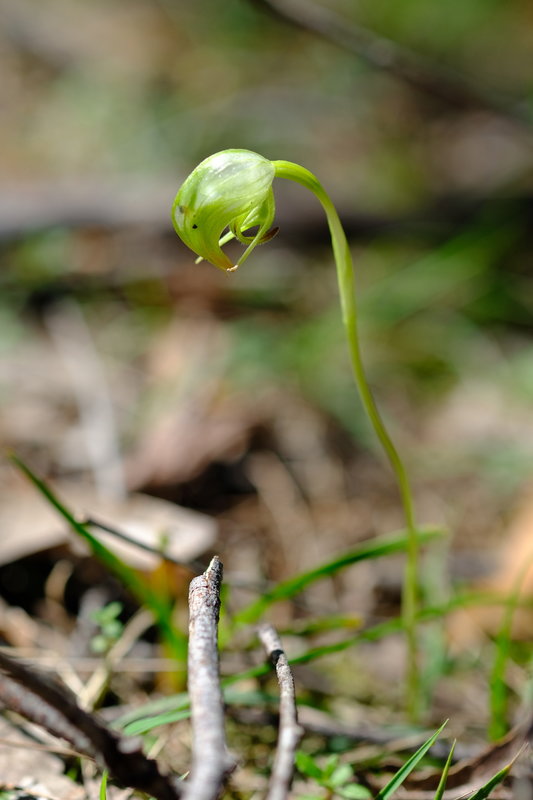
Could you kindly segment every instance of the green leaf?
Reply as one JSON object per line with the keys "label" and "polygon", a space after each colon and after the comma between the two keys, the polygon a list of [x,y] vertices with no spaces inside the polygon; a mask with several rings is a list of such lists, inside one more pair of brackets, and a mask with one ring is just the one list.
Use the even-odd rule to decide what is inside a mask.
{"label": "green leaf", "polygon": [[489,796],[492,791],[508,774],[512,765],[508,764],[494,776],[482,787],[470,796],[469,800],[484,800],[489,797]]}
{"label": "green leaf", "polygon": [[490,713],[489,736],[492,740],[496,740],[504,736],[507,731],[507,722],[509,694],[506,678],[506,672],[510,654],[513,622],[514,615],[517,608],[525,579],[533,562],[533,555],[525,560],[514,582],[506,604],[500,629],[496,638],[495,645],[496,652],[490,677],[489,688],[489,701]]}
{"label": "green leaf", "polygon": [[125,730],[128,725],[135,722],[148,719],[164,713],[170,713],[179,712],[189,708],[189,700],[187,692],[184,692],[146,703],[138,708],[128,712],[117,719],[113,723],[113,728],[120,730]]}
{"label": "green leaf", "polygon": [[121,613],[123,609],[123,604],[118,601],[114,601],[101,608],[96,610],[91,614],[91,618],[96,622],[102,625],[117,621],[117,618]]}
{"label": "green leaf", "polygon": [[298,796],[297,800],[323,800],[325,796],[321,795],[315,794],[310,795],[304,794]]}
{"label": "green leaf", "polygon": [[98,540],[83,523],[79,522],[44,481],[38,478],[25,463],[14,455],[10,457],[14,463],[26,476],[46,499],[68,523],[75,533],[85,540],[94,555],[112,572],[119,578],[122,582],[136,597],[138,601],[152,611],[162,635],[172,651],[173,656],[180,661],[185,661],[187,652],[187,638],[175,628],[172,619],[172,608],[165,598],[156,592],[140,577],[138,573],[123,562]]}
{"label": "green leaf", "polygon": [[342,764],[337,767],[329,778],[328,783],[331,788],[335,788],[340,787],[348,783],[353,777],[353,768],[348,764]]}
{"label": "green leaf", "polygon": [[91,639],[90,644],[91,651],[95,654],[98,655],[105,653],[109,648],[109,642],[104,635],[96,635]]}
{"label": "green leaf", "polygon": [[102,626],[102,630],[104,635],[109,639],[113,640],[117,640],[120,636],[123,630],[123,624],[118,620],[114,620],[106,623]]}
{"label": "green leaf", "polygon": [[[113,727],[132,735],[145,733],[160,725],[167,724],[182,720],[190,715],[188,693],[180,693],[145,704],[115,720]],[[278,702],[280,698],[259,690],[242,691],[229,686],[224,689],[224,702],[228,705],[255,706]]]}
{"label": "green leaf", "polygon": [[[326,578],[349,566],[364,560],[372,559],[398,552],[405,551],[408,546],[408,536],[405,532],[401,532],[375,538],[353,550],[347,552],[333,560],[278,584],[236,615],[233,622],[238,625],[256,623],[261,617],[271,604],[292,598],[313,583]],[[441,528],[426,528],[418,531],[417,537],[420,544],[445,534]]]}
{"label": "green leaf", "polygon": [[484,800],[489,797],[490,794],[495,787],[504,780],[504,779],[509,773],[516,760],[522,753],[527,745],[524,745],[510,763],[504,767],[490,779],[479,789],[470,796],[469,800]]}
{"label": "green leaf", "polygon": [[190,709],[177,710],[137,720],[126,725],[123,729],[125,734],[129,736],[139,735],[143,735],[162,725],[174,723],[181,720],[186,719],[190,717]]}
{"label": "green leaf", "polygon": [[453,754],[455,749],[456,743],[455,739],[451,748],[438,785],[434,799],[435,800],[441,800],[444,793],[445,788],[449,771],[452,762]]}
{"label": "green leaf", "polygon": [[108,770],[103,770],[100,788],[99,793],[99,800],[106,800],[107,796],[106,790],[107,786],[108,774]]}
{"label": "green leaf", "polygon": [[323,771],[316,762],[309,754],[299,750],[295,755],[295,762],[299,772],[318,781],[322,779],[323,775]]}
{"label": "green leaf", "polygon": [[321,617],[305,620],[296,620],[289,626],[280,631],[280,635],[295,635],[304,637],[323,632],[339,630],[353,630],[360,629],[363,624],[362,617],[339,615],[329,615],[326,617]]}
{"label": "green leaf", "polygon": [[339,763],[340,758],[339,754],[332,754],[328,756],[322,769],[322,772],[325,778],[329,779],[337,767]]}
{"label": "green leaf", "polygon": [[337,790],[337,794],[349,800],[371,800],[371,793],[368,788],[356,783],[352,783]]}
{"label": "green leaf", "polygon": [[391,780],[376,796],[375,800],[387,800],[399,787],[405,780],[435,742],[447,723],[445,722],[405,763]]}

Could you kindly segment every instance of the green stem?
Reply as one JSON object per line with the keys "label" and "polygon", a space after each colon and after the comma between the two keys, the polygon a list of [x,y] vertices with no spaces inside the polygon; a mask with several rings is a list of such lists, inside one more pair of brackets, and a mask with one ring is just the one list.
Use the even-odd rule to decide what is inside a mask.
{"label": "green stem", "polygon": [[418,610],[418,569],[419,551],[414,513],[412,493],[406,470],[383,422],[366,378],[359,345],[357,304],[353,262],[346,237],[340,219],[330,198],[316,177],[305,168],[287,161],[273,161],[276,176],[296,181],[314,193],[326,213],[336,265],[343,321],[345,327],[354,377],[366,413],[395,473],[401,497],[409,539],[402,603],[402,613],[408,647],[407,682],[408,705],[412,717],[417,715],[419,675],[418,671],[416,623]]}
{"label": "green stem", "polygon": [[519,604],[526,577],[533,564],[533,554],[530,554],[522,565],[513,583],[512,589],[507,598],[502,620],[495,642],[495,656],[491,672],[489,686],[489,700],[490,718],[488,732],[490,740],[494,741],[504,736],[507,731],[506,727],[509,695],[505,674],[509,658],[514,616]]}

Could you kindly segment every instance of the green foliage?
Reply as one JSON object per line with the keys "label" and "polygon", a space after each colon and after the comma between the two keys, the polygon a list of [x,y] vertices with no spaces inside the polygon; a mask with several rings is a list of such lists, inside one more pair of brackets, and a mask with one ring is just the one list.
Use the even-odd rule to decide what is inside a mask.
{"label": "green foliage", "polygon": [[348,763],[340,763],[340,756],[335,754],[328,757],[323,766],[319,764],[318,760],[303,751],[297,751],[296,756],[296,767],[300,773],[312,779],[322,787],[327,790],[326,794],[310,795],[302,794],[298,795],[300,800],[314,800],[318,798],[339,796],[351,800],[366,800],[372,796],[367,788],[354,782],[354,770]]}
{"label": "green foliage", "polygon": [[434,743],[444,728],[447,722],[445,722],[404,764],[382,790],[376,796],[375,800],[388,800],[393,793],[397,790],[422,759]]}
{"label": "green foliage", "polygon": [[[528,341],[531,330],[531,287],[527,204],[520,175],[523,131],[489,113],[448,106],[435,96],[427,103],[393,74],[372,73],[364,59],[264,14],[257,3],[229,0],[220,16],[220,3],[205,0],[201,10],[168,0],[160,0],[140,13],[147,32],[136,45],[127,2],[114,3],[106,25],[113,52],[99,42],[95,52],[82,35],[74,53],[66,36],[64,55],[22,52],[9,48],[8,61],[23,64],[24,74],[6,79],[8,112],[10,85],[16,89],[13,108],[23,110],[15,127],[16,148],[9,140],[9,118],[4,128],[5,148],[16,179],[17,160],[26,175],[64,177],[73,169],[81,187],[85,171],[119,180],[129,172],[140,180],[183,174],[188,164],[237,140],[274,158],[281,152],[321,166],[356,233],[350,241],[358,262],[361,320],[364,326],[371,382],[388,411],[422,406],[442,402],[466,379],[497,389],[509,421],[532,405],[533,373]],[[333,281],[323,271],[322,241],[314,239],[295,257],[286,238],[272,257],[259,253],[267,268],[267,289],[259,281],[222,289],[235,349],[223,377],[229,390],[275,381],[296,390],[336,418],[359,443],[374,445],[354,400],[339,318],[331,306]],[[173,266],[162,263],[159,244],[155,249],[156,280],[146,282],[146,248],[136,246],[132,265],[127,243],[136,236],[59,228],[30,234],[19,243],[6,240],[0,309],[0,352],[31,336],[31,315],[67,291],[111,296],[113,324],[98,336],[110,353],[118,341],[130,365],[145,354],[155,329],[150,322],[153,310],[169,319],[177,308],[166,278]],[[502,88],[501,103],[531,110],[529,35],[520,4],[493,0],[468,0],[450,7],[421,0],[316,0],[346,18],[347,40],[352,22],[421,52],[439,68],[448,65],[491,100],[491,89]],[[505,609],[503,623],[493,643],[472,657],[489,684],[489,733],[494,739],[508,730],[517,682],[507,683],[512,660],[520,668],[531,659],[530,651],[512,644],[513,609],[528,603],[517,594],[506,598],[452,589],[449,597],[422,591],[425,597],[416,617],[420,630],[421,670],[417,702],[425,703],[443,676],[459,667],[449,651],[443,621],[454,609],[483,604]],[[421,422],[398,433],[412,440],[411,462],[424,481],[462,481],[463,474],[490,486],[499,498],[517,489],[533,467],[527,436],[490,436],[470,441],[452,437],[432,450],[417,434],[427,420],[422,407]],[[292,664],[305,664],[403,631],[405,619],[393,618],[369,627],[354,614],[292,620],[286,631],[301,640]],[[233,633],[273,610],[278,601],[295,599],[310,586],[361,560],[387,555],[378,538],[374,553],[358,548],[278,584],[220,625],[221,646],[231,648]],[[183,670],[185,638],[175,627],[169,600],[94,542],[51,491],[47,499],[141,603],[152,609],[162,635]],[[188,715],[186,696],[177,696],[151,718],[131,722],[133,734]],[[97,646],[104,653],[120,633],[119,618],[103,615]],[[245,703],[245,691],[231,693],[230,683],[267,674],[263,664],[226,678],[227,702]],[[474,161],[495,161],[468,185],[468,154],[475,151]],[[368,213],[387,223],[385,235],[358,226]],[[506,773],[507,766],[476,796],[485,798]],[[306,638],[329,631],[341,634],[317,645]],[[20,390],[6,381],[0,385],[0,401]],[[490,210],[470,217],[472,195]],[[79,254],[97,252],[96,264],[89,269]],[[142,51],[161,27],[155,53]],[[101,259],[109,234],[115,256]],[[296,236],[306,236],[304,214],[297,222]],[[248,696],[257,705],[268,702],[266,693]],[[54,29],[54,3],[48,11]]]}
{"label": "green foliage", "polygon": [[[292,598],[317,581],[330,577],[346,567],[365,560],[378,558],[390,554],[407,550],[408,546],[408,536],[405,532],[375,538],[353,550],[342,554],[331,561],[321,564],[316,568],[286,580],[269,590],[247,607],[237,613],[234,619],[236,624],[250,624],[258,621],[273,603]],[[440,529],[434,528],[419,531],[417,535],[420,543],[427,542],[435,538],[442,536],[444,532]]]}
{"label": "green foliage", "polygon": [[96,653],[101,654],[105,654],[120,637],[123,631],[124,626],[118,618],[124,608],[120,602],[114,601],[104,607],[93,612],[92,619],[100,626],[100,632],[91,639],[91,649]]}
{"label": "green foliage", "polygon": [[89,546],[94,555],[113,573],[120,579],[125,587],[143,604],[151,610],[160,629],[162,637],[178,662],[183,663],[186,657],[187,647],[187,637],[176,629],[172,617],[172,608],[167,598],[156,591],[134,570],[117,557],[96,538],[92,535],[87,526],[78,521],[47,484],[41,480],[16,456],[12,456],[13,463],[26,475],[36,488],[58,512],[70,526],[74,532],[82,538]]}
{"label": "green foliage", "polygon": [[479,789],[470,796],[469,800],[486,800],[490,795],[493,789],[507,777],[514,763],[521,753],[521,750],[514,759],[500,770],[492,777]]}
{"label": "green foliage", "polygon": [[101,782],[100,786],[99,795],[99,800],[107,800],[107,791],[108,771],[104,770],[102,774]]}
{"label": "green foliage", "polygon": [[[315,581],[333,574],[341,568],[369,558],[375,558],[404,549],[407,545],[406,534],[383,537],[346,554],[335,560],[274,587],[261,601],[246,608],[238,622],[255,621],[274,601],[291,598]],[[174,646],[181,639],[168,637],[169,616],[163,616],[160,599],[144,586],[140,578],[94,538],[72,515],[47,485],[40,481],[19,459],[13,459],[18,466],[82,538],[89,543],[95,553],[154,614],[168,643]],[[357,783],[353,767],[342,761],[340,755],[332,754],[323,762],[303,751],[298,751],[295,763],[300,773],[316,782],[322,791],[308,795],[299,795],[302,800],[326,800],[336,797],[352,800],[369,800],[371,795],[367,788]],[[189,718],[189,697],[184,693],[146,704],[116,721],[114,725],[128,735],[147,735],[158,727]],[[346,640],[310,649],[291,659],[290,664],[303,664],[333,653],[338,653],[360,641],[372,641],[402,630],[405,622],[402,617],[357,632]],[[263,691],[249,691],[232,688],[232,684],[267,674],[271,668],[263,664],[246,671],[232,675],[223,680],[225,703],[252,706],[270,705],[278,700]],[[94,618],[101,627],[101,634],[93,640],[93,648],[105,653],[121,634],[122,626],[118,618],[122,610],[121,603],[114,602],[95,612]],[[503,599],[506,609],[497,659],[493,673],[493,682],[501,681],[508,652],[512,615],[519,601],[520,589],[529,564],[525,564],[512,597]],[[389,800],[427,753],[443,729],[445,722],[403,765],[373,800]],[[455,607],[463,607],[468,602],[485,602],[488,595],[454,596],[441,606],[425,607],[418,618],[426,620],[442,616]],[[509,774],[513,761],[495,774],[472,797],[476,800],[488,798],[492,790]],[[451,749],[443,769],[434,800],[442,800],[455,744]],[[320,630],[352,626],[355,620],[339,618],[324,626],[319,619],[308,630]],[[442,535],[440,530],[429,530],[418,534],[422,542]],[[100,789],[100,800],[106,800],[107,773],[103,774]],[[177,648],[174,655],[180,656]]]}
{"label": "green foliage", "polygon": [[[115,726],[128,735],[143,735],[162,725],[171,724],[190,717],[189,697],[185,692],[169,697],[147,703],[131,712],[125,714],[115,721]],[[277,698],[263,691],[245,690],[239,689],[226,685],[224,692],[224,700],[227,705],[260,707],[277,703]]]}
{"label": "green foliage", "polygon": [[443,769],[441,776],[435,795],[434,800],[442,800],[446,786],[448,775],[452,762],[454,751],[455,751],[456,741],[454,741],[450,749],[448,757]]}
{"label": "green foliage", "polygon": [[20,289],[28,289],[41,286],[48,281],[52,281],[64,275],[67,269],[71,244],[71,236],[68,231],[60,229],[52,229],[46,232],[32,235],[16,246],[12,261],[13,274],[16,278]]}
{"label": "green foliage", "polygon": [[[296,765],[300,773],[314,780],[322,787],[327,790],[327,794],[315,795],[299,795],[307,799],[338,796],[355,800],[363,800],[372,796],[367,788],[356,783],[353,769],[349,764],[340,762],[340,756],[336,754],[329,756],[323,765],[315,758],[303,751],[299,751],[296,755]],[[447,723],[444,723],[404,764],[387,784],[375,797],[375,800],[388,800],[393,795],[423,758],[435,742]],[[442,774],[440,783],[435,796],[435,800],[441,799],[453,752],[452,748]]]}
{"label": "green foliage", "polygon": [[[418,574],[418,536],[410,481],[403,461],[382,418],[368,382],[361,354],[359,331],[359,319],[353,261],[344,229],[334,204],[318,178],[305,167],[283,160],[269,161],[258,154],[247,150],[231,149],[214,154],[201,162],[180,187],[172,207],[172,217],[177,234],[201,259],[205,258],[220,269],[232,271],[247,258],[257,244],[268,240],[276,232],[271,227],[274,219],[275,207],[272,183],[275,176],[296,182],[312,193],[320,203],[327,219],[336,269],[341,311],[354,380],[367,418],[388,460],[397,482],[405,519],[407,534],[407,553],[402,604],[408,649],[408,661],[406,686],[408,708],[414,718],[418,713],[417,685],[419,681],[416,622],[419,599]],[[236,238],[248,247],[234,267],[220,247],[232,238]],[[246,230],[251,227],[259,228],[255,234],[246,236]]]}
{"label": "green foliage", "polygon": [[515,580],[515,584],[506,601],[502,621],[495,642],[495,651],[489,684],[489,700],[490,712],[489,735],[493,740],[504,736],[508,728],[508,708],[509,692],[506,679],[506,673],[510,655],[512,634],[513,617],[518,604],[525,579],[533,563],[533,555],[522,564]]}

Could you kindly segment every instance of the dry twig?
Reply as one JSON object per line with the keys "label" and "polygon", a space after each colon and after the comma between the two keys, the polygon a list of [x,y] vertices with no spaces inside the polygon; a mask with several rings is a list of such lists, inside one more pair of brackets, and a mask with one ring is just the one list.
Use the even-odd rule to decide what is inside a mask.
{"label": "dry twig", "polygon": [[234,767],[234,762],[228,753],[225,740],[223,699],[219,678],[219,664],[217,644],[217,633],[220,604],[220,591],[223,569],[221,561],[215,556],[205,572],[191,581],[189,593],[189,615],[188,687],[191,709],[191,719],[193,739],[191,777],[185,789],[185,800],[214,800],[218,797],[226,776]]}
{"label": "dry twig", "polygon": [[524,102],[481,88],[461,74],[431,62],[413,51],[354,23],[350,23],[331,10],[306,0],[251,0],[254,4],[264,8],[279,17],[302,29],[310,31],[363,59],[372,68],[387,72],[416,89],[456,107],[480,109],[496,114],[518,124],[525,129],[531,129],[532,120]]}
{"label": "dry twig", "polygon": [[270,624],[261,625],[258,631],[262,643],[270,660],[275,668],[280,689],[280,716],[278,744],[267,796],[267,800],[286,800],[291,785],[294,769],[295,752],[303,734],[303,730],[298,723],[294,684],[292,674],[278,634]]}
{"label": "dry twig", "polygon": [[0,651],[0,701],[29,720],[40,725],[54,735],[66,740],[79,752],[103,762],[113,777],[123,784],[147,793],[160,800],[178,800],[180,792],[174,780],[161,774],[155,761],[145,758],[138,739],[121,737],[106,727],[97,717],[82,710],[69,690],[48,676],[27,667]]}

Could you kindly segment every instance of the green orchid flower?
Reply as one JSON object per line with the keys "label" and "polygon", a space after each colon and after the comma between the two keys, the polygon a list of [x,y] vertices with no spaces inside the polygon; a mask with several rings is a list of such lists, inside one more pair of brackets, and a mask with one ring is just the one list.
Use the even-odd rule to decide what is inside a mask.
{"label": "green orchid flower", "polygon": [[[278,230],[271,228],[275,213],[275,206],[272,184],[276,172],[273,163],[260,155],[246,150],[227,150],[211,156],[202,161],[185,181],[176,196],[172,209],[172,218],[176,232],[188,247],[204,259],[221,269],[231,271],[238,268],[258,244],[271,238]],[[234,266],[220,246],[235,237],[248,247]],[[255,227],[259,228],[253,236],[245,233]]]}
{"label": "green orchid flower", "polygon": [[[270,239],[277,231],[273,226],[275,206],[272,184],[275,177],[293,180],[313,192],[322,205],[327,218],[336,266],[342,312],[354,376],[365,411],[395,473],[401,497],[409,539],[403,598],[403,614],[409,654],[408,675],[408,699],[412,716],[416,716],[416,704],[419,698],[416,629],[418,606],[418,540],[411,489],[406,470],[382,420],[366,378],[360,352],[354,271],[350,250],[341,222],[333,203],[318,179],[308,169],[287,161],[271,161],[254,152],[234,149],[222,151],[203,160],[185,181],[177,193],[172,209],[172,218],[176,232],[188,247],[199,256],[199,260],[206,259],[222,270],[232,271],[244,262],[257,245]],[[235,237],[247,248],[234,265],[222,250],[222,246]]]}

